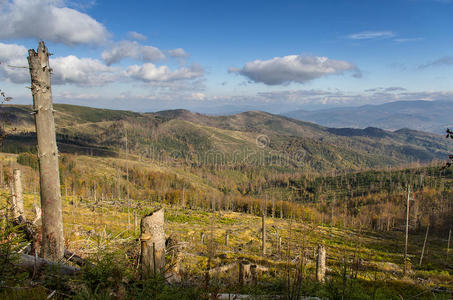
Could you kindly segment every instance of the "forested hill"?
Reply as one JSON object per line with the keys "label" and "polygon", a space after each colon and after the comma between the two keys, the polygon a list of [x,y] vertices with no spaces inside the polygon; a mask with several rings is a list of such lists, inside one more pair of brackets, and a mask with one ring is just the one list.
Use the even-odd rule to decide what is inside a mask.
{"label": "forested hill", "polygon": [[[132,158],[143,159],[155,159],[188,164],[194,166],[212,165],[234,167],[249,165],[256,165],[313,172],[322,172],[334,170],[350,170],[406,164],[412,162],[427,162],[438,159],[444,160],[453,150],[453,144],[442,136],[413,130],[404,129],[393,132],[375,128],[358,129],[344,128],[330,128],[277,115],[258,111],[253,111],[227,116],[210,116],[194,113],[184,110],[173,110],[154,113],[138,113],[59,104],[54,105],[59,151],[93,155],[112,156],[124,155],[127,132],[129,152]],[[7,127],[9,134],[2,147],[4,152],[35,152],[34,124],[30,106],[5,105],[0,108],[1,118],[9,123]]]}

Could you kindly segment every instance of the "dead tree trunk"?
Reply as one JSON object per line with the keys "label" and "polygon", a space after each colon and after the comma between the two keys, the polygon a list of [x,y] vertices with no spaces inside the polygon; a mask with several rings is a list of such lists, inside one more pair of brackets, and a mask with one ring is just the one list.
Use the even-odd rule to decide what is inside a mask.
{"label": "dead tree trunk", "polygon": [[229,244],[229,240],[230,230],[227,230],[225,234],[225,246],[228,246]]}
{"label": "dead tree trunk", "polygon": [[318,245],[318,249],[316,267],[316,280],[320,282],[323,282],[325,277],[326,269],[326,251],[324,246],[322,245]]}
{"label": "dead tree trunk", "polygon": [[267,206],[267,194],[266,196],[262,211],[262,255],[265,256],[266,254],[266,226],[265,226]]}
{"label": "dead tree trunk", "polygon": [[405,236],[405,244],[404,257],[403,274],[406,275],[407,267],[407,257],[408,241],[409,223],[410,203],[410,189],[408,188],[407,192],[406,211],[406,217]]}
{"label": "dead tree trunk", "polygon": [[204,244],[205,240],[205,234],[206,233],[202,232],[200,234],[200,239],[202,246]]}
{"label": "dead tree trunk", "polygon": [[424,242],[420,258],[419,265],[420,267],[422,264],[422,262],[423,258],[426,245],[427,239],[428,237],[430,224],[428,223],[425,236]]}
{"label": "dead tree trunk", "polygon": [[263,256],[266,255],[266,232],[265,219],[265,215],[263,211],[262,220],[262,254]]}
{"label": "dead tree trunk", "polygon": [[164,209],[159,209],[141,219],[141,234],[140,238],[141,242],[141,266],[143,277],[149,277],[155,275],[161,272],[165,265],[165,240],[164,217]]}
{"label": "dead tree trunk", "polygon": [[449,232],[447,246],[447,253],[446,257],[448,261],[448,259],[450,246],[451,235],[452,231],[450,227]]}
{"label": "dead tree trunk", "polygon": [[13,202],[14,208],[13,206],[14,212],[14,219],[19,219],[17,218],[22,217],[25,221],[24,208],[23,195],[23,191],[21,179],[21,173],[20,169],[15,169],[13,173],[14,191],[14,195],[13,199],[14,203]]}
{"label": "dead tree trunk", "polygon": [[42,243],[41,254],[43,258],[53,261],[57,261],[64,257],[64,241],[60,187],[58,158],[53,111],[51,85],[51,69],[49,65],[49,53],[43,41],[39,42],[37,53],[33,48],[29,50],[28,60],[31,78],[31,87],[33,98],[33,108],[37,135],[39,168],[40,174],[41,205],[42,211]]}
{"label": "dead tree trunk", "polygon": [[242,285],[247,284],[250,282],[251,278],[251,272],[250,268],[251,266],[250,262],[246,261],[240,261],[239,264],[239,284]]}
{"label": "dead tree trunk", "polygon": [[258,265],[254,264],[250,266],[251,281],[254,286],[258,285],[257,284],[257,266]]}

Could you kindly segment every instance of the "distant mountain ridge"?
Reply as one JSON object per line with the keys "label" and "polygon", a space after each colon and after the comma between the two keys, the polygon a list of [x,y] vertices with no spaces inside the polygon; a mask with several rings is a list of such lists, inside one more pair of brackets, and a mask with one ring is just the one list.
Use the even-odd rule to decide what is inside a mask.
{"label": "distant mountain ridge", "polygon": [[[58,147],[63,152],[107,156],[123,156],[125,147],[125,134],[127,130],[130,157],[136,159],[156,159],[169,163],[177,162],[199,167],[218,165],[234,168],[241,168],[247,166],[271,167],[286,170],[302,169],[311,172],[328,172],[332,170],[342,170],[351,171],[377,167],[396,166],[414,162],[430,162],[434,160],[445,159],[453,150],[453,144],[442,136],[430,133],[407,129],[399,130],[394,132],[372,127],[363,129],[351,128],[330,128],[304,121],[260,111],[251,111],[225,116],[209,116],[181,109],[163,111],[155,113],[141,113],[103,109],[69,105],[54,104]],[[36,152],[36,141],[33,118],[30,106],[12,105],[1,105],[0,115],[10,121],[11,131],[1,147],[3,152]]]}
{"label": "distant mountain ridge", "polygon": [[345,128],[358,128],[375,127],[393,131],[399,129],[406,128],[440,134],[443,134],[448,127],[453,127],[453,101],[419,101],[403,101],[391,102],[379,105],[367,105],[356,107],[345,107],[311,111],[302,110],[298,110],[285,113],[282,115],[297,119],[312,122],[328,127]]}

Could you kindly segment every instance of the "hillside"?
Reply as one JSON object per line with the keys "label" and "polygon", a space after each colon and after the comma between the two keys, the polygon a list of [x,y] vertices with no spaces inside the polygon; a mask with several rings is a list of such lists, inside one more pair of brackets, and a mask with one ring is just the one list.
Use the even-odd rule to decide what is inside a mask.
{"label": "hillside", "polygon": [[357,128],[376,127],[391,130],[395,130],[403,128],[407,128],[439,134],[443,134],[448,127],[452,127],[453,101],[398,101],[377,105],[367,105],[356,107],[346,107],[312,111],[298,110],[285,113],[284,115],[293,118],[313,122],[330,127],[346,127]]}
{"label": "hillside", "polygon": [[[234,173],[205,170],[201,172],[183,167],[169,167],[157,164],[133,161],[126,163],[124,159],[62,154],[61,163],[64,232],[67,247],[82,257],[91,259],[96,267],[82,268],[81,280],[74,281],[70,288],[59,288],[66,293],[87,293],[86,299],[91,299],[101,291],[111,292],[110,285],[97,285],[97,279],[117,280],[121,288],[139,280],[136,265],[139,254],[139,227],[137,217],[145,215],[155,206],[165,207],[165,234],[183,245],[179,262],[185,285],[180,291],[199,285],[205,286],[207,270],[245,260],[264,266],[271,271],[259,274],[259,284],[248,288],[237,284],[237,268],[219,274],[213,273],[211,278],[219,283],[208,289],[210,293],[242,293],[255,295],[286,294],[284,278],[289,271],[292,279],[297,278],[298,267],[303,268],[303,290],[305,295],[336,298],[340,292],[346,294],[345,299],[397,299],[398,295],[408,298],[427,292],[425,299],[447,299],[452,285],[451,257],[445,257],[448,229],[440,220],[450,221],[451,209],[446,209],[450,203],[453,172],[449,171],[441,179],[438,167],[364,172],[347,175],[319,177],[311,179],[300,177],[286,178],[282,177],[266,178],[244,171],[235,191],[227,191],[224,184],[235,179]],[[32,204],[37,202],[39,185],[36,165],[25,159],[31,155],[0,154],[0,164],[5,180],[0,186],[0,206],[7,204],[9,193],[7,188],[11,165],[22,170],[27,218],[33,219]],[[411,270],[408,276],[403,276],[404,233],[400,230],[404,212],[404,186],[408,181],[415,182],[414,191],[418,210],[413,213],[409,249]],[[325,285],[315,282],[316,250],[320,242],[326,246],[328,261],[328,280]],[[267,255],[260,254],[263,199],[268,199],[266,225],[268,233]],[[424,239],[424,230],[428,222],[432,227],[423,265],[417,265]],[[258,185],[256,191],[264,188],[264,194],[241,195],[239,185]],[[209,299],[202,288],[200,296],[180,299]],[[176,284],[175,291],[158,289],[159,293],[176,293],[180,286]],[[289,202],[291,190],[301,192]],[[137,289],[126,290],[134,297]],[[131,201],[125,198],[128,190]],[[445,208],[440,212],[432,207]],[[177,299],[174,295],[164,299]],[[169,264],[175,261],[169,256]],[[283,241],[279,247],[279,236]],[[227,232],[230,238],[225,242]]]}
{"label": "hillside", "polygon": [[[176,110],[142,114],[125,111],[118,111],[77,106],[55,104],[55,118],[60,151],[64,152],[106,156],[124,156],[127,130],[129,154],[142,159],[160,160],[171,163],[182,163],[194,166],[211,165],[234,167],[241,165],[259,166],[283,169],[298,169],[310,172],[324,172],[334,170],[355,170],[416,162],[426,163],[438,159],[444,160],[453,149],[453,145],[441,136],[412,130],[385,131],[377,128],[355,129],[335,129],[264,112],[252,111],[229,116],[208,116],[183,110]],[[35,141],[31,108],[27,106],[9,105],[1,108],[1,115],[10,122],[8,126],[10,134],[2,146],[3,151],[12,152],[35,151]]]}

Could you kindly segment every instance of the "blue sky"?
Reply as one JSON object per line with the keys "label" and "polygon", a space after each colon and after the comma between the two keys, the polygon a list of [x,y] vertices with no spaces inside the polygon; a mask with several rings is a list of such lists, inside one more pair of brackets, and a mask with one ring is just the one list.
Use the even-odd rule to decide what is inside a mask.
{"label": "blue sky", "polygon": [[453,1],[445,0],[303,1],[129,1],[0,0],[0,29],[0,87],[13,97],[16,103],[31,103],[31,96],[25,86],[30,82],[26,70],[18,67],[26,65],[26,49],[36,47],[38,39],[45,40],[52,54],[54,101],[92,106],[147,111],[178,108],[217,113],[248,109],[260,109],[278,113],[296,109],[312,109],[351,105],[376,104],[399,100],[453,100]]}

